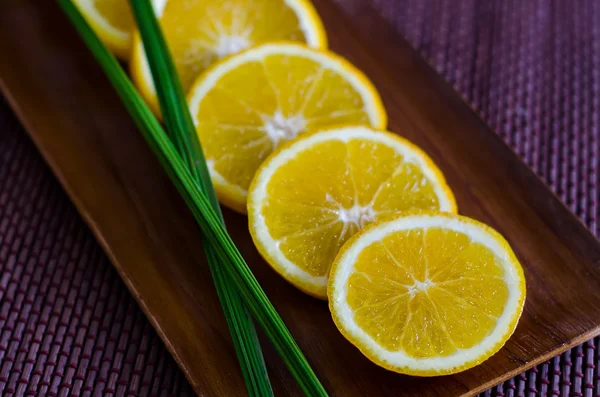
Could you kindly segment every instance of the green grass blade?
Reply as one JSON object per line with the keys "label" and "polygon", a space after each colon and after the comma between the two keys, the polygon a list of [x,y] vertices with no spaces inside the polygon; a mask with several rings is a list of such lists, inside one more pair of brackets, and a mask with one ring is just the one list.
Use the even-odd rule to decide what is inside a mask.
{"label": "green grass blade", "polygon": [[[191,173],[211,202],[212,206],[223,222],[221,211],[210,177],[201,146],[196,133],[176,70],[149,0],[129,0],[138,26],[154,81],[167,130],[178,151]],[[245,382],[250,396],[272,396],[273,394],[257,334],[249,314],[230,277],[221,270],[220,260],[212,245],[203,243],[204,248],[216,288],[232,339]]]}
{"label": "green grass blade", "polygon": [[261,326],[277,350],[304,392],[311,396],[327,396],[326,392],[314,373],[280,317],[270,302],[226,231],[219,216],[213,209],[210,201],[192,176],[173,145],[152,113],[137,92],[117,61],[102,44],[70,0],[58,0],[60,4],[103,69],[137,126],[189,208],[206,238],[220,258],[226,260],[225,270],[232,277],[239,292],[256,320]]}
{"label": "green grass blade", "polygon": [[165,124],[176,147],[179,151],[183,160],[187,163],[191,173],[201,184],[214,205],[215,210],[220,214],[220,208],[213,187],[200,143],[197,136],[195,128],[188,109],[186,99],[166,42],[149,0],[129,0],[143,43],[145,51],[153,78]]}

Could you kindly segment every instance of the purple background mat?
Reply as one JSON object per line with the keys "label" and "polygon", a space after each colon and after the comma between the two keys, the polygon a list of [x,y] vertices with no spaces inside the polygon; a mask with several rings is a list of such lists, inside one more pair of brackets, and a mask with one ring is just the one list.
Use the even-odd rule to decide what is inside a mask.
{"label": "purple background mat", "polygon": [[[191,396],[191,389],[93,237],[6,104],[0,98],[0,396],[88,396],[105,395],[128,396]],[[600,160],[600,1],[596,0],[437,0],[370,0],[380,11],[454,87],[596,234],[600,236],[598,171]],[[600,338],[596,338],[485,393],[490,396],[600,396]],[[363,0],[337,0],[349,12],[359,16]]]}

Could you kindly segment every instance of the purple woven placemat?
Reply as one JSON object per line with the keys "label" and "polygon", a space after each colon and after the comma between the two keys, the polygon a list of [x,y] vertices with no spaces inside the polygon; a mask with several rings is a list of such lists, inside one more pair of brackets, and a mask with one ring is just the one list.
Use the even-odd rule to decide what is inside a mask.
{"label": "purple woven placemat", "polygon": [[0,97],[0,396],[193,396],[190,387],[94,238],[6,104]]}
{"label": "purple woven placemat", "polygon": [[[110,263],[5,103],[0,98],[0,396],[151,396],[188,396],[194,393],[121,281]],[[477,110],[483,119],[498,132],[596,234],[600,236],[598,175],[600,142],[600,2],[596,0],[553,1],[547,0],[446,0],[372,0],[385,16]],[[489,391],[485,396],[600,396],[600,338],[576,348]],[[360,14],[361,0],[336,0],[350,12]]]}

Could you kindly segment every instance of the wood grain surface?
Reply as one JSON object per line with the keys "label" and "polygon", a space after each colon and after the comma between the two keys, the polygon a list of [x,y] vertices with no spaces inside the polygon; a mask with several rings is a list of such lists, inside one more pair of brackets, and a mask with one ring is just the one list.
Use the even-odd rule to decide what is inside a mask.
{"label": "wood grain surface", "polygon": [[[323,0],[316,2],[329,34],[332,48],[347,57],[370,76],[382,95],[390,117],[390,129],[414,141],[428,152],[440,166],[456,194],[461,213],[491,224],[508,239],[525,268],[529,292],[523,316],[513,337],[501,351],[480,366],[453,376],[429,378],[408,377],[392,373],[373,365],[339,334],[332,322],[326,304],[301,293],[277,276],[260,258],[249,237],[246,218],[226,211],[227,225],[235,241],[329,392],[338,396],[451,396],[475,394],[600,333],[600,244],[515,154],[482,122],[443,80],[368,6],[361,9],[361,18],[349,18],[333,4]],[[206,396],[245,395],[245,389],[192,217],[134,126],[105,77],[54,2],[35,0],[3,0],[0,6],[0,86],[36,144],[198,394]],[[300,395],[298,388],[264,337],[263,344],[276,395]]]}

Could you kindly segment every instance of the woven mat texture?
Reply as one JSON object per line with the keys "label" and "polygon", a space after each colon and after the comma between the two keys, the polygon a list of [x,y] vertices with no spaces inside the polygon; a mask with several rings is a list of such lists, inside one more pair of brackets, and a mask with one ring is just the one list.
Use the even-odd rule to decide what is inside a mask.
{"label": "woven mat texture", "polygon": [[[192,396],[191,389],[93,237],[6,104],[0,98],[0,396]],[[371,0],[384,16],[467,99],[478,112],[591,229],[599,237],[600,194],[598,170],[600,161],[600,0],[443,0]],[[487,396],[600,396],[600,361],[598,337],[483,394]],[[348,12],[359,15],[363,0],[337,0]]]}

